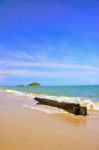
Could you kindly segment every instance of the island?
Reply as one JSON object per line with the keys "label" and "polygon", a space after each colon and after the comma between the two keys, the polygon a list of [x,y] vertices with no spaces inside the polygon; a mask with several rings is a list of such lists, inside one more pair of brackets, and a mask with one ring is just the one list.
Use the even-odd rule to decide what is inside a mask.
{"label": "island", "polygon": [[34,86],[32,87],[37,86],[41,86],[40,83],[34,82],[31,83],[27,85],[30,86]]}
{"label": "island", "polygon": [[17,85],[17,87],[24,87],[24,85]]}

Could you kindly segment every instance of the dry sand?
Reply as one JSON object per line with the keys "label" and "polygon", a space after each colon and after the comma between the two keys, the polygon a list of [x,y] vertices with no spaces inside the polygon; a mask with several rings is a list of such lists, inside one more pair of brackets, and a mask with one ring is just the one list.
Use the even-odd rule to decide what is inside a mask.
{"label": "dry sand", "polygon": [[27,108],[27,109],[20,106],[26,101],[31,104],[32,100],[30,99],[24,98],[12,95],[6,94],[1,94],[0,92],[0,150],[99,150],[99,114],[97,113],[89,114],[89,116],[85,117],[80,117],[82,116],[77,117],[73,115],[61,114],[47,114],[40,111],[32,110]]}

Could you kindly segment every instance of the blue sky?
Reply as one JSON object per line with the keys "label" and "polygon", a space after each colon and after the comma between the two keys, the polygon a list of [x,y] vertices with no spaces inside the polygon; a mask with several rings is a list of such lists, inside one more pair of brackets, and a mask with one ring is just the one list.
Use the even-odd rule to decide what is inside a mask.
{"label": "blue sky", "polygon": [[99,84],[99,1],[97,0],[48,0],[1,0],[0,3],[0,85],[6,85],[27,84],[33,81],[37,81],[44,85],[62,85],[95,84]]}

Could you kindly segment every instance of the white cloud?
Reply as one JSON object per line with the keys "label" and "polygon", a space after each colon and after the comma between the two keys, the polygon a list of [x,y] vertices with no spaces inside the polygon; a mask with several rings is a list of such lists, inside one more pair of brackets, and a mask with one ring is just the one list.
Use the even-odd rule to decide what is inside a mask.
{"label": "white cloud", "polygon": [[2,71],[0,69],[0,80],[3,80],[6,74]]}
{"label": "white cloud", "polygon": [[99,72],[84,71],[60,71],[62,72],[58,71],[36,71],[25,69],[18,70],[12,69],[14,70],[7,70],[2,73],[5,75],[13,76],[26,77],[36,77],[34,76],[39,77],[53,77],[51,78],[56,77],[73,77],[71,78],[78,77],[85,77],[83,78],[89,77],[89,78],[93,76],[93,77],[98,76],[99,76]]}
{"label": "white cloud", "polygon": [[0,76],[4,76],[7,75],[6,71],[4,71],[0,70]]}
{"label": "white cloud", "polygon": [[12,55],[13,58],[20,59],[20,60],[22,59],[26,60],[25,59],[29,60],[33,60],[34,58],[34,56],[27,52],[21,51],[16,51],[16,53]]}
{"label": "white cloud", "polygon": [[95,71],[99,71],[99,67],[88,65],[74,64],[73,63],[71,64],[60,63],[48,62],[40,62],[26,61],[17,61],[19,60],[15,61],[9,61],[1,60],[0,63],[1,67],[3,64],[4,66],[9,68],[10,67],[20,67],[18,68],[23,67],[23,68],[30,67],[35,67],[39,68],[37,67],[46,68],[50,68],[59,69],[63,69],[78,70],[86,70],[90,71],[88,70]]}

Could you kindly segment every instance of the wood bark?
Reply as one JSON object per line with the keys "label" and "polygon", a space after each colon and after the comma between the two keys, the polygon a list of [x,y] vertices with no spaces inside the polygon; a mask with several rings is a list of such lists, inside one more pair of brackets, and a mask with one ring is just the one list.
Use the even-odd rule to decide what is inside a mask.
{"label": "wood bark", "polygon": [[63,102],[57,102],[57,101],[44,98],[35,97],[34,100],[35,100],[39,103],[38,104],[46,105],[59,108],[69,112],[70,113],[77,115],[81,115],[86,116],[87,114],[87,108],[85,107],[80,106],[80,104],[71,103]]}

